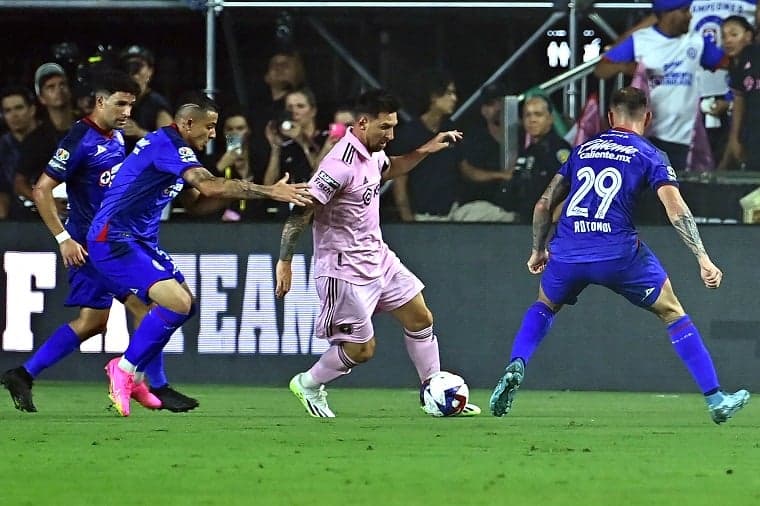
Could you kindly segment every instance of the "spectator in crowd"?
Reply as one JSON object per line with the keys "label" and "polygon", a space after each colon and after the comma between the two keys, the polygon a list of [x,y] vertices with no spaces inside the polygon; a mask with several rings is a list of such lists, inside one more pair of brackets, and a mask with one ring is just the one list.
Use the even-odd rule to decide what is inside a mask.
{"label": "spectator in crowd", "polygon": [[[393,193],[400,219],[406,222],[417,221],[449,221],[457,200],[457,193],[461,181],[458,167],[461,160],[461,149],[453,144],[449,149],[439,151],[427,157],[419,163],[413,172],[397,177],[393,183]],[[410,121],[399,126],[395,138],[389,146],[390,157],[410,152],[426,142],[439,132],[455,129],[448,117],[453,113],[457,103],[457,90],[453,78],[446,72],[435,70],[425,70],[414,83],[418,87],[415,108],[421,114]]]}
{"label": "spectator in crowd", "polygon": [[0,93],[0,109],[8,131],[0,137],[0,219],[5,219],[11,217],[11,204],[15,203],[14,194],[14,179],[20,160],[21,142],[40,124],[36,117],[36,108],[33,97],[28,89],[20,86],[13,86],[3,89]]}
{"label": "spectator in crowd", "polygon": [[353,126],[355,122],[356,118],[355,112],[351,106],[344,104],[340,104],[335,110],[333,116],[333,124],[338,125],[338,124],[342,125],[346,127]]}
{"label": "spectator in crowd", "polygon": [[273,118],[278,113],[286,109],[285,97],[291,91],[302,88],[306,85],[306,77],[304,65],[301,57],[299,53],[295,51],[281,51],[272,55],[269,61],[267,69],[264,77],[264,81],[268,88],[271,107],[268,111],[262,110],[262,112],[270,112],[269,118]]}
{"label": "spectator in crowd", "polygon": [[[216,171],[228,179],[237,179],[254,182],[256,180],[250,145],[250,127],[247,119],[242,112],[234,111],[227,116],[223,123],[223,131],[225,142],[225,151],[217,161],[215,165]],[[253,202],[241,200],[232,201],[222,215],[222,221],[238,221],[253,218],[259,208],[252,206]]]}
{"label": "spectator in crowd", "polygon": [[653,116],[649,141],[668,154],[673,167],[679,170],[686,169],[688,155],[694,131],[699,95],[695,76],[700,65],[710,71],[727,65],[724,53],[717,47],[712,39],[688,30],[692,16],[690,10],[691,0],[653,0],[653,8],[657,17],[657,23],[653,26],[636,30],[606,53],[595,69],[595,76],[605,79],[621,73],[632,77],[639,61],[645,66],[649,83]]}
{"label": "spectator in crowd", "polygon": [[515,222],[515,199],[510,182],[513,171],[502,166],[500,154],[502,147],[503,128],[502,124],[503,98],[507,91],[501,83],[495,82],[486,86],[482,91],[480,113],[484,120],[483,124],[465,137],[462,144],[463,156],[460,166],[460,171],[463,178],[459,199],[461,206],[454,212],[460,221]]}
{"label": "spectator in crowd", "polygon": [[[18,219],[39,219],[34,208],[32,192],[33,186],[56,149],[59,142],[66,134],[77,117],[72,105],[72,96],[64,69],[56,63],[45,63],[36,70],[34,86],[39,103],[45,108],[46,112],[39,127],[32,130],[21,142],[19,164],[14,180],[14,191],[21,204],[15,208],[14,217]],[[56,201],[60,215],[65,213],[65,198],[57,198]]]}
{"label": "spectator in crowd", "polygon": [[760,171],[760,133],[756,126],[760,117],[760,45],[752,42],[754,34],[752,26],[741,16],[730,16],[724,21],[722,27],[724,49],[731,59],[729,70],[729,85],[734,95],[733,113],[728,145],[718,169],[731,168],[734,163],[742,161],[749,170]]}
{"label": "spectator in crowd", "polygon": [[553,127],[554,123],[552,103],[544,96],[537,95],[527,98],[523,106],[522,117],[523,127],[531,143],[526,147],[521,145],[516,163],[513,181],[516,190],[520,222],[524,224],[532,224],[533,208],[535,203],[562,164],[566,161],[572,148],[569,143],[556,133]]}
{"label": "spectator in crowd", "polygon": [[120,56],[123,68],[140,86],[141,91],[133,108],[131,117],[124,128],[127,144],[127,154],[131,151],[137,141],[148,133],[172,123],[172,108],[168,100],[150,87],[155,71],[155,60],[152,52],[145,48],[137,45],[132,45],[123,51]]}
{"label": "spectator in crowd", "polygon": [[[317,106],[313,92],[306,87],[286,93],[285,98],[286,114],[281,115],[270,122],[264,130],[270,147],[270,155],[263,181],[265,185],[273,184],[287,172],[290,176],[289,181],[298,183],[308,181],[321,159],[334,145],[338,139],[330,136],[328,131],[319,129],[316,122]],[[289,214],[289,207],[287,203],[269,202],[267,212],[274,215],[279,219],[285,219]]]}
{"label": "spectator in crowd", "polygon": [[267,167],[270,160],[271,142],[267,136],[263,135],[270,121],[281,117],[286,109],[285,98],[288,93],[306,86],[306,76],[304,64],[299,52],[291,49],[280,49],[270,57],[263,79],[263,88],[254,90],[256,96],[254,106],[249,116],[252,133],[253,160],[256,167]]}
{"label": "spectator in crowd", "polygon": [[[701,108],[700,120],[704,122],[712,154],[716,161],[721,159],[728,139],[729,125],[729,109],[732,97],[728,87],[728,76],[726,70],[718,69],[713,72],[702,68],[697,68],[697,79]],[[757,23],[760,13],[756,6],[756,0],[692,0],[691,9],[692,18],[690,24],[690,31],[711,39],[716,45],[721,46],[721,21],[729,16],[738,15],[746,19],[748,23]],[[651,14],[635,25],[627,34],[639,29],[649,27],[657,23],[657,14]]]}

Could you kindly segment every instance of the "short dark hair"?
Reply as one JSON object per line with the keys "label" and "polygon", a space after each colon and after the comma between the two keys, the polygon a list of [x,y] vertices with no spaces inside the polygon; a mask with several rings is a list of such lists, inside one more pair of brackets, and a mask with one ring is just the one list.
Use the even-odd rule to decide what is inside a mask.
{"label": "short dark hair", "polygon": [[721,27],[728,23],[733,23],[737,24],[742,27],[745,31],[749,31],[754,37],[755,29],[745,17],[738,15],[733,15],[726,18],[721,22]]}
{"label": "short dark hair", "polygon": [[196,117],[201,113],[207,114],[212,112],[217,113],[219,112],[219,106],[211,99],[207,97],[203,97],[195,100],[191,103],[186,103],[178,107],[175,115],[175,119],[179,119],[189,117]]}
{"label": "short dark hair", "polygon": [[648,103],[647,94],[642,90],[633,86],[628,86],[619,89],[614,92],[610,99],[610,109],[617,109],[623,113],[630,117],[636,117],[642,115],[647,111]]}
{"label": "short dark hair", "polygon": [[302,87],[290,90],[286,92],[285,97],[286,99],[288,95],[299,93],[306,97],[307,101],[312,108],[316,108],[317,106],[316,97],[313,91],[309,87],[303,86]]}
{"label": "short dark hair", "polygon": [[90,80],[90,85],[95,95],[105,93],[109,95],[118,92],[125,92],[136,96],[140,96],[140,87],[134,79],[125,72],[118,70],[113,70],[109,69],[101,72],[93,73]]}
{"label": "short dark hair", "polygon": [[446,92],[449,85],[455,82],[453,76],[447,71],[443,69],[434,68],[432,69],[423,69],[417,76],[413,83],[416,87],[414,101],[414,107],[419,114],[427,112],[430,107],[431,100],[435,97],[442,97]]}
{"label": "short dark hair", "polygon": [[360,95],[357,100],[354,109],[357,116],[364,114],[369,116],[376,117],[381,113],[393,113],[398,111],[400,104],[397,98],[384,89],[372,89]]}
{"label": "short dark hair", "polygon": [[30,90],[23,86],[19,85],[9,85],[0,90],[0,101],[8,97],[17,95],[22,97],[27,106],[35,105],[35,101],[33,96]]}
{"label": "short dark hair", "polygon": [[523,107],[528,102],[532,100],[537,100],[543,102],[546,106],[549,114],[553,114],[554,107],[552,103],[549,98],[542,94],[535,94],[525,98],[524,100]]}

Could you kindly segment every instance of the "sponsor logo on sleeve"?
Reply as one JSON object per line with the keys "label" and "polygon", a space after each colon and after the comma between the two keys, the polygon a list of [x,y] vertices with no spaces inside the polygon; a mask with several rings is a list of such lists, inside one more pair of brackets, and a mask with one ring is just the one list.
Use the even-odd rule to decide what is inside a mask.
{"label": "sponsor logo on sleeve", "polygon": [[675,170],[672,166],[668,165],[666,169],[668,178],[671,181],[677,181],[677,175]]}
{"label": "sponsor logo on sleeve", "polygon": [[323,182],[335,190],[339,188],[340,184],[323,170],[320,170],[317,177],[318,180]]}
{"label": "sponsor logo on sleeve", "polygon": [[66,150],[62,148],[58,148],[55,153],[53,159],[64,163],[70,158],[70,153]]}
{"label": "sponsor logo on sleeve", "polygon": [[566,149],[561,149],[556,152],[556,157],[559,163],[560,163],[564,164],[567,160],[568,159],[570,154],[570,150]]}
{"label": "sponsor logo on sleeve", "polygon": [[181,161],[186,163],[193,162],[198,162],[198,161],[194,152],[191,148],[187,147],[180,147],[178,151]]}

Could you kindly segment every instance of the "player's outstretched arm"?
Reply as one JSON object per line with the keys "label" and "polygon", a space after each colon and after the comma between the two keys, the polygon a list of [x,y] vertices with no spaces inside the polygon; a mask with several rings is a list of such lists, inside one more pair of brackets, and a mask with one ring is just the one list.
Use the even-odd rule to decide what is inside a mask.
{"label": "player's outstretched arm", "polygon": [[671,185],[662,185],[656,192],[666,210],[669,219],[683,241],[696,257],[700,268],[700,274],[707,288],[719,288],[722,278],[722,272],[710,259],[703,244],[693,215],[683,199],[679,189]]}
{"label": "player's outstretched arm", "polygon": [[203,198],[224,199],[257,199],[266,198],[289,203],[299,206],[305,206],[311,202],[310,196],[307,183],[288,184],[289,173],[272,185],[261,185],[237,179],[228,179],[216,176],[203,167],[196,167],[187,170],[182,174],[185,181],[199,191]]}
{"label": "player's outstretched arm", "polygon": [[303,209],[294,209],[289,218],[286,220],[281,237],[280,253],[276,268],[276,297],[282,297],[290,290],[292,275],[291,264],[297,242],[303,232],[309,225],[313,212],[313,207],[308,207]]}
{"label": "player's outstretched arm", "polygon": [[454,130],[439,133],[429,141],[413,151],[404,155],[398,156],[390,157],[390,167],[383,173],[382,180],[389,180],[408,173],[421,161],[430,154],[440,151],[449,147],[454,143],[459,142],[463,135],[461,131]]}
{"label": "player's outstretched arm", "polygon": [[61,183],[44,173],[38,179],[33,189],[32,194],[35,203],[39,213],[47,227],[56,238],[59,243],[61,255],[65,266],[79,266],[84,264],[87,253],[85,249],[77,242],[68,235],[59,217],[53,193],[53,189]]}

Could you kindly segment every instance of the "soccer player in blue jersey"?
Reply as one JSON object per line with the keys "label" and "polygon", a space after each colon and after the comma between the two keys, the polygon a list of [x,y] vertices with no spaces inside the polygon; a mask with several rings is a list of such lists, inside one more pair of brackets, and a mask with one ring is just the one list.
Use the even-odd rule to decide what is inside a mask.
{"label": "soccer player in blue jersey", "polygon": [[[534,208],[532,253],[527,263],[529,271],[534,274],[542,273],[538,299],[527,311],[513,343],[510,362],[490,397],[490,408],[494,416],[502,416],[510,412],[516,391],[522,382],[527,364],[551,326],[554,317],[564,304],[574,304],[582,290],[591,283],[604,286],[623,296],[632,303],[653,312],[666,325],[673,347],[704,394],[712,420],[719,424],[726,421],[747,403],[750,395],[745,389],[729,394],[721,390],[712,360],[697,329],[683,309],[659,260],[639,238],[632,220],[634,206],[640,192],[647,186],[655,190],[678,234],[696,257],[702,280],[707,288],[718,289],[722,278],[722,271],[713,264],[704,247],[691,212],[681,196],[674,171],[664,154],[641,136],[652,117],[645,94],[637,88],[627,87],[613,93],[608,119],[612,128],[577,147],[549,184]],[[547,252],[552,212],[564,200],[563,210]]]}
{"label": "soccer player in blue jersey", "polygon": [[[80,307],[79,315],[73,320],[59,327],[26,363],[3,374],[0,381],[9,391],[17,409],[30,412],[36,411],[32,395],[33,380],[45,369],[52,366],[76,350],[82,342],[97,334],[104,333],[114,296],[122,301],[138,323],[147,311],[147,306],[128,291],[119,291],[109,284],[92,265],[83,246],[93,215],[100,206],[105,188],[125,156],[124,141],[120,128],[124,126],[140,88],[125,72],[107,72],[95,77],[94,84],[96,103],[93,113],[75,124],[60,145],[34,187],[34,198],[41,217],[59,244],[64,265],[68,268],[70,290],[65,305]],[[156,409],[161,407],[174,411],[186,411],[199,405],[196,400],[183,395],[168,386],[161,356],[157,356],[149,368],[149,377],[155,396],[144,384],[133,392],[135,399],[148,408]],[[58,216],[52,190],[65,181],[70,207],[65,228]]]}
{"label": "soccer player in blue jersey", "polygon": [[140,140],[114,176],[87,234],[89,256],[98,270],[116,286],[123,287],[151,306],[134,333],[124,356],[111,360],[106,367],[110,382],[109,394],[114,406],[122,416],[130,415],[130,397],[142,381],[146,366],[163,348],[174,331],[195,313],[193,298],[182,274],[169,256],[158,247],[158,232],[161,210],[179,193],[184,206],[191,213],[211,212],[225,206],[229,200],[267,198],[302,206],[311,202],[307,183],[287,184],[288,174],[273,185],[259,185],[245,181],[213,176],[197,159],[195,151],[202,151],[210,140],[215,137],[218,112],[212,101],[181,105],[175,116],[175,124],[161,128]]}

